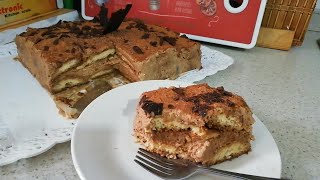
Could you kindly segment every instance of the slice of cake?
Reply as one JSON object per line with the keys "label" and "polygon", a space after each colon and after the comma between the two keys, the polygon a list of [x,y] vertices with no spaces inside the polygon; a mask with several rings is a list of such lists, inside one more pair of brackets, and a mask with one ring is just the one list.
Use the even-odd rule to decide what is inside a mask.
{"label": "slice of cake", "polygon": [[165,88],[143,93],[137,108],[137,114],[134,123],[134,135],[139,143],[141,144],[148,150],[170,158],[180,158],[185,159],[205,165],[211,165],[228,160],[249,152],[251,148],[250,142],[253,140],[252,127],[254,120],[250,109],[241,97],[229,92],[225,91],[223,87],[216,88],[212,88],[205,84],[195,85],[184,88],[177,88],[175,87]]}
{"label": "slice of cake", "polygon": [[201,66],[201,58],[200,44],[185,38],[179,36],[179,34],[162,27],[151,25],[147,25],[138,20],[129,20],[122,23],[118,31],[110,34],[114,39],[116,46],[117,55],[121,58],[121,62],[116,67],[126,77],[132,81],[166,79],[174,79],[183,73],[195,69],[199,69]]}

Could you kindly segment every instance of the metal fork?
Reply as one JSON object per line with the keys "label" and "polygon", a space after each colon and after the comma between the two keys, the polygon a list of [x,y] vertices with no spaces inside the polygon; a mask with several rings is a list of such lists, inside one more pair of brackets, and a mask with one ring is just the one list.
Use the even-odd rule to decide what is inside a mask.
{"label": "metal fork", "polygon": [[173,179],[171,180],[185,179],[189,177],[194,174],[202,172],[210,173],[216,175],[235,179],[266,180],[278,180],[278,178],[274,178],[257,176],[237,173],[220,170],[208,167],[201,166],[188,161],[176,159],[175,160],[171,159],[167,159],[158,155],[154,153],[149,152],[139,147],[138,154],[136,157],[135,162],[148,171],[164,179]]}

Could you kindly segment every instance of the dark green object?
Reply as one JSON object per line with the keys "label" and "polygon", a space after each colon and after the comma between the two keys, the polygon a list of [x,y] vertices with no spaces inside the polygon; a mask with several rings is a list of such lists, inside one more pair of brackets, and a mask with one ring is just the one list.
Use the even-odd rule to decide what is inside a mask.
{"label": "dark green object", "polygon": [[317,43],[320,50],[320,39],[319,40],[318,38]]}
{"label": "dark green object", "polygon": [[63,0],[64,8],[69,9],[73,9],[74,8],[73,3],[74,5],[74,1],[72,0]]}

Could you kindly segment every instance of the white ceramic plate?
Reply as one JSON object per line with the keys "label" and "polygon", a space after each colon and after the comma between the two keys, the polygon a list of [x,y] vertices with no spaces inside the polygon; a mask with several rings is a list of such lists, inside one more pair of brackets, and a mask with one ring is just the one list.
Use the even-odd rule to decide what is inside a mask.
{"label": "white ceramic plate", "polygon": [[[191,84],[174,81],[145,81],[122,86],[110,91],[101,96],[88,106],[81,115],[72,135],[71,146],[72,158],[76,169],[81,179],[93,179],[97,180],[102,179],[158,179],[157,177],[146,171],[133,161],[139,145],[135,143],[132,135],[133,131],[133,122],[135,115],[135,111],[139,96],[146,91],[157,89],[160,87],[179,86],[186,86]],[[259,119],[255,116],[256,122],[254,125],[254,135],[256,139],[252,144],[252,151],[248,155],[244,155],[231,161],[225,162],[215,166],[215,168],[242,173],[279,178],[281,174],[281,161],[279,152],[276,143],[268,130]],[[192,176],[192,179],[210,179],[210,175],[200,175]]]}

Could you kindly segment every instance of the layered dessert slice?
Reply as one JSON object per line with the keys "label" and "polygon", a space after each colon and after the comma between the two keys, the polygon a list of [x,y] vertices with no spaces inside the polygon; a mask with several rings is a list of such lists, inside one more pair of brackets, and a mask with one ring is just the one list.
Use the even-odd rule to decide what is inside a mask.
{"label": "layered dessert slice", "polygon": [[95,99],[104,93],[114,88],[130,83],[127,79],[120,74],[117,70],[113,70],[112,72],[89,81],[88,83],[77,86],[72,87],[68,89],[53,95],[54,100],[59,111],[64,117],[71,118],[77,118],[86,107]]}
{"label": "layered dessert slice", "polygon": [[108,37],[103,34],[103,29],[100,24],[89,21],[81,21],[77,22],[60,22],[55,25],[46,28],[36,29],[29,28],[26,32],[17,36],[15,40],[17,46],[19,57],[19,61],[35,76],[42,86],[46,88],[51,93],[55,93],[60,92],[67,88],[86,83],[91,79],[107,74],[113,69],[113,64],[116,63],[115,48],[115,44]]}
{"label": "layered dessert slice", "polygon": [[137,114],[134,123],[134,135],[138,143],[142,144],[148,151],[154,152],[169,158],[181,158],[205,165],[211,165],[228,160],[249,152],[251,148],[250,142],[253,140],[252,129],[252,125],[254,121],[251,110],[241,96],[225,91],[223,87],[216,88],[212,88],[205,84],[201,84],[182,88],[173,87],[160,89],[143,93],[137,108]]}
{"label": "layered dessert slice", "polygon": [[199,69],[201,66],[201,59],[200,44],[183,37],[180,37],[179,34],[162,27],[146,24],[138,20],[127,20],[121,24],[118,31],[110,34],[116,43],[116,48],[117,54],[121,59],[121,63],[117,64],[116,68],[126,77],[132,81],[166,79],[174,79],[183,73],[195,69]]}

